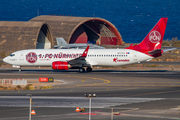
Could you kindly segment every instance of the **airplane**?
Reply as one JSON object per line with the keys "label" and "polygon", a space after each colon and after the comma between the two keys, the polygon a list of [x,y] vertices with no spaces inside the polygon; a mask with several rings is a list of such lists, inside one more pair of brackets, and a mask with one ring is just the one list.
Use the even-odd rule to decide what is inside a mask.
{"label": "airplane", "polygon": [[[85,72],[85,67],[87,72],[91,72],[92,71],[92,67],[97,66],[119,66],[137,63],[139,63],[143,61],[148,61],[154,58],[161,56],[163,52],[164,52],[161,48],[162,43],[165,32],[166,26],[168,19],[169,18],[161,18],[153,28],[144,39],[142,42],[136,45],[131,45],[128,47],[124,49],[89,49],[89,45],[85,50],[83,49],[37,49],[21,50],[13,53],[3,59],[3,61],[9,64],[13,65],[13,67],[19,68],[19,71],[21,71],[21,67],[24,66],[50,66],[55,70],[79,69],[79,72]],[[166,50],[164,51],[169,51],[170,50]],[[174,49],[169,49],[172,50]]]}
{"label": "airplane", "polygon": [[56,38],[57,44],[58,45],[54,45],[54,48],[57,49],[84,49],[88,46],[90,46],[89,50],[90,49],[105,49],[105,47],[100,46],[88,43],[81,43],[67,44],[67,42],[63,39],[65,38],[60,37],[58,38]]}

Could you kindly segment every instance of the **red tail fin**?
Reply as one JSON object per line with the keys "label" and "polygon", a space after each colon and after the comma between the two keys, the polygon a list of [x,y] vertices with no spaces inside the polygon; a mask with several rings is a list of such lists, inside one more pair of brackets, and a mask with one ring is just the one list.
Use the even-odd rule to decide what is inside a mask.
{"label": "red tail fin", "polygon": [[148,34],[144,39],[142,42],[137,45],[131,46],[126,48],[126,49],[130,49],[145,53],[149,52],[154,50],[161,49],[161,47],[165,31],[168,18],[161,18],[158,22]]}

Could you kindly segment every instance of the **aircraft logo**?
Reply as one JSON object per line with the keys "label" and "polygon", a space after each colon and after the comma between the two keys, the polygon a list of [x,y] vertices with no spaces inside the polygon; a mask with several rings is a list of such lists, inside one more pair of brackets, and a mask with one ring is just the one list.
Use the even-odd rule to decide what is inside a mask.
{"label": "aircraft logo", "polygon": [[153,30],[155,31],[152,31],[149,35],[149,39],[152,43],[156,43],[160,41],[161,39],[161,34],[157,31]]}
{"label": "aircraft logo", "polygon": [[129,62],[130,60],[129,59],[125,59],[121,60],[116,57],[116,58],[113,59],[113,62],[117,62],[115,63],[120,62]]}
{"label": "aircraft logo", "polygon": [[31,52],[27,54],[26,57],[27,62],[31,63],[35,63],[37,61],[37,57],[36,53],[32,52]]}

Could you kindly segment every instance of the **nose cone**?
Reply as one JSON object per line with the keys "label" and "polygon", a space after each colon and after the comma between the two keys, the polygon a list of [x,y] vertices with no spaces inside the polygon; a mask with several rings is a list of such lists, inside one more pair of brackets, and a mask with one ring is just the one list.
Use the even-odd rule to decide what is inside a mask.
{"label": "nose cone", "polygon": [[9,57],[5,57],[3,60],[3,62],[8,63],[9,59]]}

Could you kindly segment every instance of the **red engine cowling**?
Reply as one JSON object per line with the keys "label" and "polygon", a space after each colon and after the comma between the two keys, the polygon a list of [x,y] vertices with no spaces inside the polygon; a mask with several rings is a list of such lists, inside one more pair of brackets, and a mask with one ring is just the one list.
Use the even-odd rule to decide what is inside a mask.
{"label": "red engine cowling", "polygon": [[67,70],[71,67],[67,62],[61,61],[56,61],[52,63],[52,69],[57,70]]}

